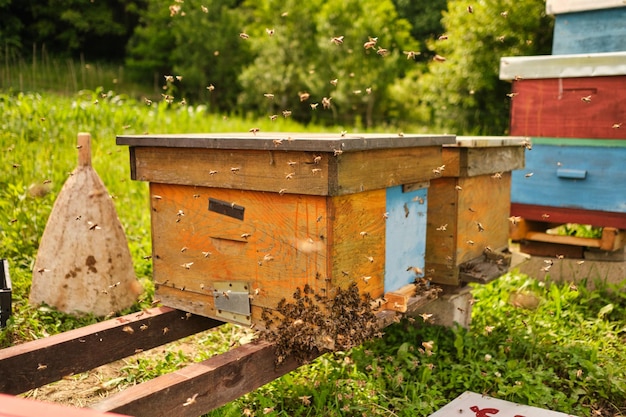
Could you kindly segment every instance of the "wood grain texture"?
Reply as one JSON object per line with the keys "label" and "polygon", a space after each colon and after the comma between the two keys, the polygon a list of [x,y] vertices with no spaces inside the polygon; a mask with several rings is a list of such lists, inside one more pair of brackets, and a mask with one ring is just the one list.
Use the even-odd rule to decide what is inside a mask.
{"label": "wood grain texture", "polygon": [[132,166],[135,180],[163,183],[246,190],[279,192],[287,194],[326,195],[342,195],[426,180],[434,177],[432,170],[442,164],[440,145],[423,147],[378,149],[339,154],[314,152],[287,152],[281,149],[259,150],[241,150],[145,147],[131,148]]}
{"label": "wood grain texture", "polygon": [[155,147],[205,149],[225,149],[238,151],[245,150],[265,150],[280,149],[292,152],[296,151],[332,153],[336,150],[351,152],[379,149],[437,146],[454,143],[455,135],[403,134],[405,135],[367,133],[363,134],[312,133],[308,132],[260,132],[253,134],[248,132],[242,133],[234,133],[159,134],[133,135],[119,135],[116,139],[117,145],[128,145],[132,147]]}
{"label": "wood grain texture", "polygon": [[[238,281],[247,283],[254,297],[250,303],[255,306],[274,308],[280,299],[290,296],[296,288],[309,285],[317,292],[324,288],[327,262],[327,247],[328,224],[325,197],[185,186],[151,183],[154,277],[157,286],[156,295],[165,294],[174,302],[176,291],[183,304],[167,304],[179,308],[189,308],[189,300],[204,303],[211,309],[213,285],[216,281]],[[243,221],[207,210],[209,197],[234,203],[245,208]]]}
{"label": "wood grain texture", "polygon": [[[539,79],[525,79],[513,81],[513,93],[516,94],[512,101],[511,112],[511,134],[527,136],[612,139],[626,139],[626,129],[614,128],[615,124],[623,123],[626,112],[626,76],[607,77],[561,78]],[[590,101],[583,101],[582,97],[589,97]]]}
{"label": "wood grain texture", "polygon": [[317,158],[322,154],[311,152],[286,152],[279,149],[259,150],[238,150],[150,147],[137,147],[132,149],[131,155],[135,161],[130,163],[135,167],[133,179],[168,184],[174,184],[248,190],[279,192],[294,194],[328,195],[329,190],[329,159],[334,157],[326,153],[316,164]]}
{"label": "wood grain texture", "polygon": [[436,147],[405,148],[397,149],[384,149],[345,154],[335,160],[337,164],[336,193],[330,193],[333,195],[337,194],[342,195],[412,183],[428,180],[437,177],[432,170],[443,165],[441,146]]}
{"label": "wood grain texture", "polygon": [[328,217],[332,223],[328,240],[329,248],[329,254],[327,267],[331,281],[330,289],[335,287],[346,288],[355,280],[362,293],[369,293],[374,298],[382,296],[384,292],[385,248],[385,198],[386,190],[382,189],[343,196],[329,198],[328,205]]}
{"label": "wood grain texture", "polygon": [[[292,358],[288,358],[278,368],[275,364],[274,346],[266,341],[254,344],[247,344],[199,363],[195,364],[127,389],[104,400],[92,407],[97,410],[119,412],[137,417],[148,416],[153,417],[164,416],[195,417],[235,399],[297,368],[299,364]],[[195,396],[195,403],[185,406],[189,399]]]}
{"label": "wood grain texture", "polygon": [[[83,372],[96,367],[175,340],[221,325],[222,322],[198,316],[187,316],[185,312],[165,307],[160,307],[124,316],[19,345],[0,350],[0,364],[4,376],[0,380],[0,392],[11,394],[18,394],[61,379],[66,376]],[[139,330],[142,325],[148,326],[143,330]]]}
{"label": "wood grain texture", "polygon": [[505,172],[523,168],[525,159],[525,148],[521,146],[506,146],[508,147],[478,148],[448,147],[444,147],[442,151],[443,162],[446,166],[441,176],[448,177],[473,176],[488,174],[493,174],[497,172]]}
{"label": "wood grain texture", "polygon": [[459,266],[463,263],[481,256],[487,246],[494,250],[507,245],[509,231],[508,220],[510,209],[510,195],[511,173],[506,171],[496,178],[491,175],[481,175],[473,177],[441,178],[432,181],[429,190],[428,223],[426,247],[426,272],[431,275],[434,283],[459,285]]}

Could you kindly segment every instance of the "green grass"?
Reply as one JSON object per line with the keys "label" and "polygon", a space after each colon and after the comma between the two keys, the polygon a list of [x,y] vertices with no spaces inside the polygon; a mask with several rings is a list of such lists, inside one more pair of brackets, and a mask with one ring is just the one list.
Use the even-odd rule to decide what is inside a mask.
{"label": "green grass", "polygon": [[[626,286],[612,287],[598,283],[593,291],[565,283],[542,282],[514,272],[488,285],[473,287],[474,306],[471,329],[447,328],[404,321],[386,329],[386,336],[346,352],[331,353],[209,414],[213,416],[231,415],[324,416],[427,416],[467,389],[509,400],[583,416],[626,414]],[[146,290],[141,301],[130,309],[136,311],[152,302],[151,262],[143,258],[150,253],[150,224],[146,183],[130,181],[127,148],[114,145],[117,133],[143,133],[245,131],[255,125],[266,131],[295,131],[305,129],[287,119],[274,121],[210,114],[203,107],[157,102],[150,105],[101,88],[64,97],[50,94],[0,93],[0,256],[9,259],[14,287],[14,314],[7,327],[0,331],[0,348],[21,343],[95,322],[103,318],[70,316],[44,307],[34,307],[27,304],[31,275],[38,244],[57,193],[76,164],[76,134],[81,130],[93,134],[93,164],[115,201],[118,213],[127,234],[136,271]],[[118,377],[103,383],[121,387],[148,379],[225,350],[241,335],[229,324],[209,334],[201,341],[202,353],[192,357],[182,351],[171,350],[161,357],[129,361]],[[539,300],[537,309],[528,310],[513,306],[509,301],[512,293],[522,292]]]}
{"label": "green grass", "polygon": [[[271,408],[267,415],[281,416],[308,415],[427,416],[466,390],[477,392],[515,402],[582,416],[597,415],[615,416],[626,413],[626,321],[626,287],[601,285],[594,292],[566,283],[544,283],[518,273],[511,273],[488,285],[474,286],[473,293],[474,300],[471,330],[416,324],[406,320],[387,329],[385,337],[365,344],[346,353],[328,355],[214,412],[210,416],[236,416],[248,410],[255,415],[262,415]],[[509,295],[522,289],[541,300],[536,310],[528,310],[513,306],[509,301]],[[432,344],[432,349],[426,349],[423,343]]]}

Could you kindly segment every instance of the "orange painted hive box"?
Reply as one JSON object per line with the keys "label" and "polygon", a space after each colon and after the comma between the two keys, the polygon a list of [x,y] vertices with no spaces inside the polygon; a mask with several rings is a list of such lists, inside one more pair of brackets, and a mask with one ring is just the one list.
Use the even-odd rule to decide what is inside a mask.
{"label": "orange painted hive box", "polygon": [[434,283],[449,285],[459,285],[465,282],[486,282],[501,276],[508,268],[510,257],[505,253],[508,246],[511,181],[511,171],[524,168],[525,148],[529,141],[522,137],[457,137],[456,143],[443,146],[443,156],[445,168],[440,177],[432,180],[429,189],[429,201],[427,221],[426,275]]}
{"label": "orange painted hive box", "polygon": [[338,288],[345,289],[355,282],[361,294],[368,294],[374,299],[409,286],[424,267],[425,253],[428,181],[439,176],[442,164],[442,145],[455,142],[455,137],[447,135],[364,135],[256,133],[240,134],[211,134],[118,136],[117,144],[129,146],[132,179],[149,182],[152,231],[152,254],[156,295],[165,305],[217,319],[244,324],[260,324],[263,311],[275,309],[281,299],[290,299],[295,290],[309,287],[317,294],[332,295]]}

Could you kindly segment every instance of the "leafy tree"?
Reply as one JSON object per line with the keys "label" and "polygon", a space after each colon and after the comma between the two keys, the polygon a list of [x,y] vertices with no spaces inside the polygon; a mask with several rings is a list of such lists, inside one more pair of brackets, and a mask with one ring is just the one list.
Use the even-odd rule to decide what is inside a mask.
{"label": "leafy tree", "polygon": [[[257,56],[255,62],[244,71],[240,78],[245,90],[240,103],[265,109],[268,105],[263,93],[274,93],[274,104],[269,104],[270,112],[287,108],[300,120],[317,120],[332,123],[373,124],[387,119],[386,110],[389,104],[388,87],[416,63],[413,58],[408,60],[403,52],[417,50],[417,43],[410,36],[408,22],[399,18],[391,1],[365,0],[297,2],[293,0],[283,3],[267,0],[249,5],[256,20],[251,32],[261,38],[257,41],[250,39]],[[262,28],[274,28],[274,36],[261,35]],[[363,46],[371,38],[376,38],[368,49]],[[300,93],[306,93],[311,96],[303,102]],[[276,20],[279,13],[283,20]],[[324,104],[330,99],[330,106]]]}
{"label": "leafy tree", "polygon": [[[443,12],[447,9],[447,0],[393,0],[399,16],[407,20],[411,25],[411,35],[422,44],[425,44],[428,40],[439,37],[445,31],[441,22]],[[425,60],[432,57],[428,50],[422,50],[418,60]]]}
{"label": "leafy tree", "polygon": [[545,2],[541,0],[481,0],[470,5],[466,1],[450,0],[442,21],[449,39],[433,40],[428,47],[445,60],[433,61],[429,64],[429,72],[416,79],[415,86],[418,98],[413,100],[413,105],[422,107],[421,116],[428,115],[430,124],[440,129],[448,129],[458,134],[504,134],[508,130],[510,101],[506,94],[510,91],[510,85],[499,80],[499,64],[501,56],[544,55],[550,52],[552,32],[552,19],[545,14]]}
{"label": "leafy tree", "polygon": [[90,58],[121,59],[124,54],[124,47],[132,30],[138,19],[138,12],[147,0],[98,0],[0,0],[1,17],[2,27],[7,29],[0,29],[0,38],[6,45],[27,51],[34,45],[45,45],[46,50],[57,55],[73,55],[81,53]]}
{"label": "leafy tree", "polygon": [[324,2],[320,0],[313,0],[306,2],[295,0],[280,1],[272,0],[264,1],[251,1],[246,4],[250,12],[248,24],[245,31],[250,37],[244,41],[249,44],[256,56],[253,62],[243,70],[239,77],[243,90],[239,98],[239,105],[243,109],[264,113],[269,116],[280,115],[284,111],[290,112],[293,117],[301,121],[310,121],[314,115],[310,106],[313,101],[322,99],[312,94],[310,101],[305,100],[301,101],[299,93],[308,94],[312,93],[310,80],[314,77],[314,67],[315,57],[320,55],[316,39],[319,36],[315,22],[312,18]]}
{"label": "leafy tree", "polygon": [[[233,0],[188,0],[184,2],[173,2],[169,0],[155,0],[150,2],[148,9],[142,16],[141,21],[129,43],[126,63],[132,76],[137,79],[153,80],[157,86],[164,86],[168,92],[176,91],[177,98],[201,99],[209,101],[214,109],[227,110],[234,108],[240,88],[236,79],[243,66],[251,60],[247,44],[239,37],[244,23],[242,12],[236,8],[240,2]],[[164,78],[168,74],[182,77],[167,85]]]}

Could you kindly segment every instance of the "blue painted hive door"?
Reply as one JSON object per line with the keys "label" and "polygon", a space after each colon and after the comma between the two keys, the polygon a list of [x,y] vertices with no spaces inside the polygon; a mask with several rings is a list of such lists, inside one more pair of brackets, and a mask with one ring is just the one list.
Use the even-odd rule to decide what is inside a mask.
{"label": "blue painted hive door", "polygon": [[417,276],[422,276],[425,262],[426,229],[427,223],[427,187],[415,190],[403,192],[403,186],[397,186],[386,189],[386,205],[388,216],[386,223],[385,273],[384,284],[385,292],[394,291],[414,282]]}

